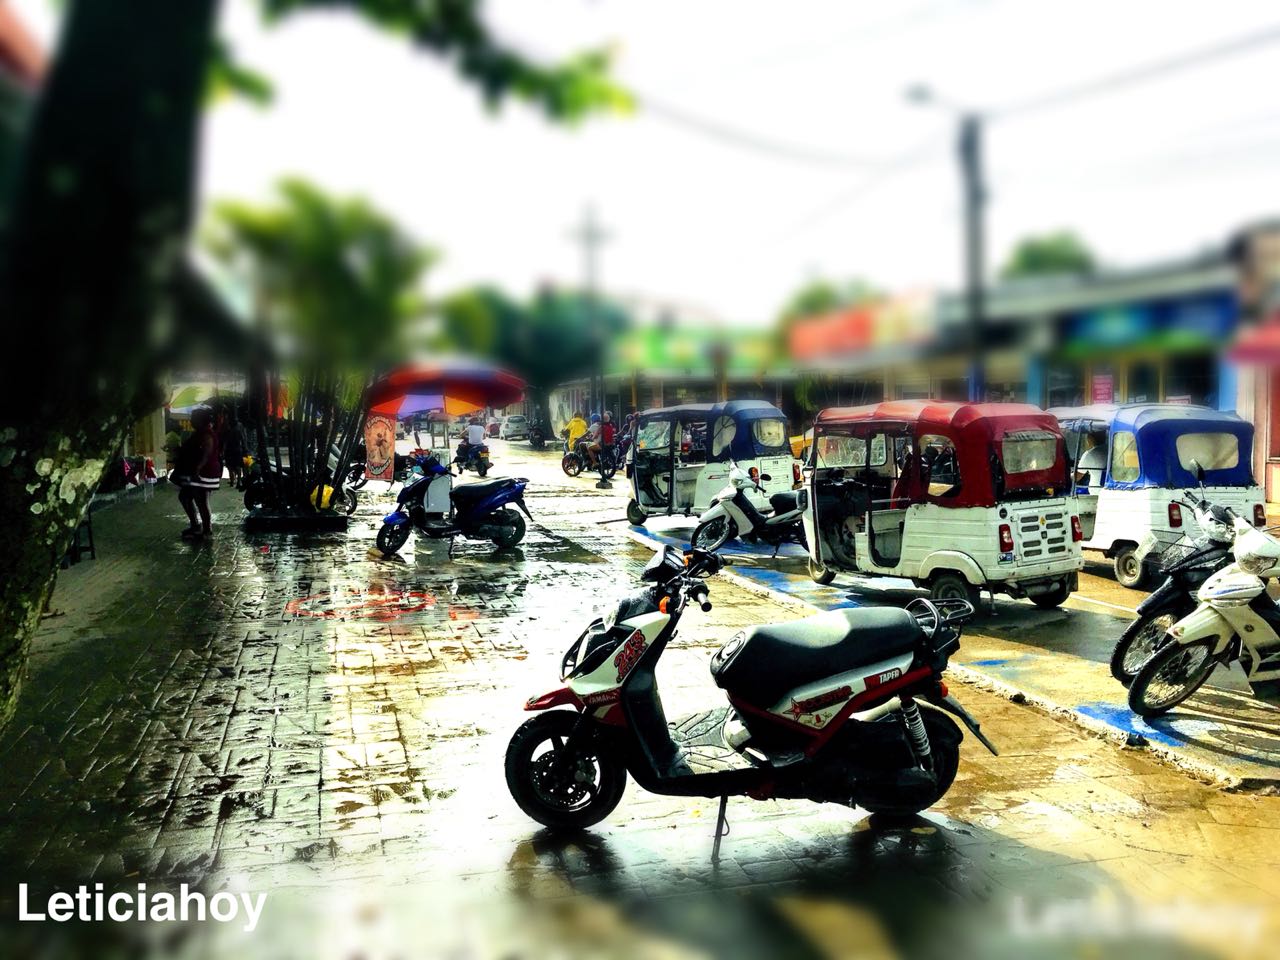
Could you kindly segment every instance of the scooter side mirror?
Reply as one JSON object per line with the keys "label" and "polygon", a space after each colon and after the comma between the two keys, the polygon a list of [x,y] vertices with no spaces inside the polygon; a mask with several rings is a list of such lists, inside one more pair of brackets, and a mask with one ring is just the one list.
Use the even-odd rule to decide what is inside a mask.
{"label": "scooter side mirror", "polygon": [[1203,485],[1205,478],[1205,468],[1195,459],[1190,459],[1189,465],[1197,480],[1200,485]]}
{"label": "scooter side mirror", "polygon": [[772,480],[771,475],[765,474],[761,474],[758,479],[763,482],[768,482]]}

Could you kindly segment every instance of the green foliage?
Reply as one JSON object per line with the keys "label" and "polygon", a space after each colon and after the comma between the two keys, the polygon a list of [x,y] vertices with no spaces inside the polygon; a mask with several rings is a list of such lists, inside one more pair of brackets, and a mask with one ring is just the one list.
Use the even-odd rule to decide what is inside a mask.
{"label": "green foliage", "polygon": [[791,295],[780,311],[777,323],[785,332],[796,320],[842,308],[855,306],[875,301],[881,297],[880,292],[863,280],[857,279],[839,283],[825,279],[816,279],[808,282]]}
{"label": "green foliage", "polygon": [[1027,237],[1017,243],[1001,272],[1001,276],[1006,279],[1035,276],[1085,274],[1092,273],[1097,265],[1093,254],[1077,235],[1069,231],[1059,231],[1053,233]]}
{"label": "green foliage", "polygon": [[232,97],[240,97],[258,106],[267,106],[274,100],[274,88],[270,80],[263,75],[240,64],[234,57],[228,45],[220,40],[215,40],[210,51],[206,75],[205,102],[210,104]]}
{"label": "green foliage", "polygon": [[[494,37],[481,17],[482,0],[259,0],[265,18],[272,23],[309,10],[345,10],[386,33],[402,37],[448,60],[461,77],[477,86],[489,107],[496,107],[508,95],[540,106],[549,117],[572,123],[598,111],[628,113],[634,109],[634,98],[610,80],[611,53],[608,49],[586,51],[555,65],[540,65]],[[261,75],[233,63],[224,45],[218,45],[211,67],[212,78],[225,90],[246,94],[259,103],[270,96],[270,85]]]}
{"label": "green foliage", "polygon": [[273,343],[288,359],[305,367],[316,362],[337,363],[356,372],[366,372],[399,356],[405,348],[409,321],[425,312],[425,302],[420,288],[424,275],[438,256],[402,231],[391,219],[360,198],[336,198],[301,179],[287,179],[278,186],[280,201],[267,207],[238,202],[216,203],[205,241],[212,253],[234,271],[240,271],[258,295],[263,319],[269,323]]}
{"label": "green foliage", "polygon": [[484,357],[514,369],[536,389],[545,390],[589,371],[598,360],[602,345],[626,330],[630,321],[624,310],[606,301],[589,301],[578,292],[544,291],[528,303],[522,303],[493,288],[479,287],[460,291],[444,299],[436,309],[441,321],[441,345],[447,348]]}

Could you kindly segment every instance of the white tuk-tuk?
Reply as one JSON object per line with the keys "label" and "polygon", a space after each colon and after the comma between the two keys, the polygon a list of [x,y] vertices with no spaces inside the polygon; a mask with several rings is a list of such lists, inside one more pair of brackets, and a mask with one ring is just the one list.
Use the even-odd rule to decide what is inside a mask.
{"label": "white tuk-tuk", "polygon": [[1187,488],[1199,492],[1203,470],[1204,497],[1264,526],[1265,514],[1262,491],[1252,477],[1253,426],[1236,415],[1201,406],[1174,404],[1123,404],[1051,409],[1063,428],[1072,462],[1086,549],[1101,550],[1113,563],[1117,580],[1127,587],[1140,587],[1147,576],[1144,554],[1162,551],[1186,535],[1196,537],[1200,531],[1192,511],[1183,509],[1178,502]]}
{"label": "white tuk-tuk", "polygon": [[695,404],[648,409],[637,416],[635,441],[628,455],[626,474],[633,492],[627,508],[627,519],[638,526],[651,517],[674,515],[694,516],[700,514],[728,481],[730,465],[735,462],[745,470],[758,469],[763,493],[751,492],[758,508],[767,509],[769,495],[792,490],[800,480],[799,466],[790,453],[786,415],[771,404],[755,399],[709,404]]}
{"label": "white tuk-tuk", "polygon": [[1022,404],[968,404],[913,400],[822,411],[816,421],[811,457],[806,466],[808,493],[804,519],[810,554],[809,573],[819,583],[831,583],[838,571],[909,578],[937,599],[963,599],[976,604],[981,589],[1027,598],[1046,610],[1060,605],[1075,590],[1082,561],[1082,532],[1070,490],[1065,442],[1055,419],[1036,407]]}

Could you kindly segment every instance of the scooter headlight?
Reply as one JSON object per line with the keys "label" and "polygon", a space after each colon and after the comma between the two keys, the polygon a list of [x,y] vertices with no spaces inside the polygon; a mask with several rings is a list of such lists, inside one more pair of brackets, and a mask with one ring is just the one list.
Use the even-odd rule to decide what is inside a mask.
{"label": "scooter headlight", "polygon": [[1272,558],[1256,554],[1247,554],[1237,559],[1237,564],[1243,572],[1256,576],[1260,576],[1267,571],[1275,564]]}

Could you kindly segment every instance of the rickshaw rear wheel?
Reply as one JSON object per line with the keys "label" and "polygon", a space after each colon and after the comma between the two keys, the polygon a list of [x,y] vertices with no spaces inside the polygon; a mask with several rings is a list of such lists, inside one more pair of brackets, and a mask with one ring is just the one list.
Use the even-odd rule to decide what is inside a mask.
{"label": "rickshaw rear wheel", "polygon": [[947,600],[960,599],[968,602],[977,610],[980,599],[980,592],[978,588],[969,583],[963,575],[953,572],[943,572],[935,576],[930,583],[930,599],[935,600]]}
{"label": "rickshaw rear wheel", "polygon": [[1113,565],[1116,578],[1121,585],[1134,589],[1140,589],[1146,578],[1146,571],[1144,565],[1137,555],[1137,546],[1133,544],[1126,544],[1117,550],[1113,558]]}
{"label": "rickshaw rear wheel", "polygon": [[808,560],[808,571],[811,578],[817,583],[821,585],[829,585],[834,581],[836,574],[834,570],[817,561],[812,556]]}
{"label": "rickshaw rear wheel", "polygon": [[1069,596],[1071,591],[1067,584],[1061,583],[1049,592],[1032,595],[1030,598],[1035,605],[1042,609],[1054,609],[1060,606]]}
{"label": "rickshaw rear wheel", "polygon": [[627,519],[632,525],[643,526],[647,519],[647,515],[635,500],[629,500],[626,510],[626,515]]}

